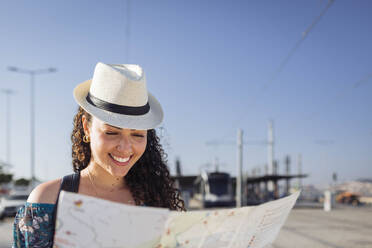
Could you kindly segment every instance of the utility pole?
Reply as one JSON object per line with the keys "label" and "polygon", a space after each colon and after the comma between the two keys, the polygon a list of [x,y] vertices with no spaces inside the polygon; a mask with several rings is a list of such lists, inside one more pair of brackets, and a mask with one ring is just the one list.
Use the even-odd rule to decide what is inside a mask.
{"label": "utility pole", "polygon": [[236,207],[241,207],[242,201],[242,171],[243,151],[243,131],[240,129],[238,129],[237,134],[237,169],[238,171],[236,179]]}
{"label": "utility pole", "polygon": [[219,161],[217,155],[214,159],[214,164],[215,172],[219,172]]}
{"label": "utility pole", "polygon": [[[276,180],[273,180],[273,195],[274,199],[278,199],[279,197],[279,193],[278,180],[274,179]],[[279,162],[276,160],[274,160],[273,163],[273,175],[277,175],[278,174],[279,166]]]}
{"label": "utility pole", "polygon": [[11,114],[10,107],[10,95],[14,94],[14,91],[10,89],[2,89],[1,92],[5,94],[6,98],[6,162],[8,165],[8,167],[11,163],[11,141],[10,137],[11,133],[11,119],[10,112]]}
{"label": "utility pole", "polygon": [[[269,121],[268,130],[268,175],[273,175],[274,171],[274,161],[273,163],[274,155],[274,142],[273,125],[273,121],[271,120]],[[274,189],[273,181],[269,181],[268,184],[268,192],[270,196],[272,196]]]}
{"label": "utility pole", "polygon": [[273,163],[273,175],[277,175],[279,170],[279,164],[277,160],[274,160]]}
{"label": "utility pole", "polygon": [[298,175],[299,173],[298,182],[298,189],[301,190],[302,188],[302,177],[301,179],[302,171],[302,158],[301,154],[298,154],[297,165],[298,163]]}
{"label": "utility pole", "polygon": [[177,156],[176,160],[175,165],[176,163],[176,176],[181,176],[182,174],[181,167],[181,163],[179,158]]}
{"label": "utility pole", "polygon": [[[287,155],[285,159],[286,170],[285,172],[286,176],[289,176],[290,174],[290,157]],[[286,182],[286,195],[289,195],[290,185],[290,181],[287,177]]]}

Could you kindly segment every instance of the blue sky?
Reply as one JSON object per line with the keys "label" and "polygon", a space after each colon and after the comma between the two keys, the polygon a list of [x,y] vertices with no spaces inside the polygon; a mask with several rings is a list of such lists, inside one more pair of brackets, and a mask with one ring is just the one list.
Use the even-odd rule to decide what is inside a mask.
{"label": "blue sky", "polygon": [[[221,169],[236,174],[236,148],[234,144],[238,127],[244,129],[244,141],[264,141],[267,137],[268,120],[273,119],[275,136],[275,157],[279,162],[279,172],[284,171],[283,158],[289,154],[292,159],[292,172],[297,172],[295,161],[298,153],[302,154],[304,172],[311,175],[305,182],[323,185],[330,182],[332,173],[337,170],[340,180],[350,180],[362,177],[372,177],[372,128],[371,101],[372,83],[371,72],[372,39],[370,28],[372,21],[370,1],[335,1],[306,38],[279,74],[275,72],[306,29],[328,4],[325,0],[296,1],[130,1],[129,24],[131,34],[127,37],[127,1],[121,1],[3,1],[0,10],[0,29],[2,33],[0,40],[0,87],[14,89],[17,93],[11,97],[11,161],[16,177],[30,176],[30,144],[29,77],[8,71],[7,66],[35,69],[53,67],[58,69],[57,73],[36,76],[36,176],[44,180],[59,177],[71,172],[70,144],[69,137],[72,127],[72,119],[77,107],[71,93],[75,86],[91,77],[96,63],[139,63],[146,71],[148,87],[161,103],[165,113],[162,136],[172,172],[175,158],[180,157],[184,174],[194,174],[217,157],[221,163]],[[256,167],[263,167],[267,159],[267,147],[262,145],[246,145],[244,149],[243,170],[249,172]],[[0,102],[1,129],[0,159],[4,161],[6,156],[5,127],[5,97],[1,93]],[[220,146],[206,146],[208,141],[219,141]],[[369,75],[369,79],[357,82]]]}

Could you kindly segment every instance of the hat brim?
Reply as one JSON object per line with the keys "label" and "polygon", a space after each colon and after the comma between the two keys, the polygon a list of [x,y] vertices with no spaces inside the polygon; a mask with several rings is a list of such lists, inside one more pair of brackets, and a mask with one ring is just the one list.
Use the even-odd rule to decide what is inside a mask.
{"label": "hat brim", "polygon": [[148,92],[148,102],[150,106],[149,112],[143,115],[135,115],[137,116],[119,114],[104,110],[99,108],[92,105],[86,100],[91,84],[91,80],[88,80],[75,87],[73,94],[76,101],[82,108],[90,114],[94,116],[104,122],[113,126],[123,128],[144,130],[153,129],[160,125],[163,119],[163,112],[162,108],[160,104],[157,100],[152,94]]}

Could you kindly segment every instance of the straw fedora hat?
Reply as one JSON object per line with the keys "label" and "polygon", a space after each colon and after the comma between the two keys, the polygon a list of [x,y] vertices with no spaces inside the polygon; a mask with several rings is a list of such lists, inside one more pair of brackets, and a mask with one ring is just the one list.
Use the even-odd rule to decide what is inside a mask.
{"label": "straw fedora hat", "polygon": [[147,91],[145,74],[142,68],[137,65],[125,64],[115,65],[98,62],[95,68],[93,78],[80,84],[74,89],[73,94],[76,101],[83,109],[92,115],[106,123],[116,127],[143,130],[152,129],[158,126],[161,122],[163,118],[163,112],[160,104],[153,95]]}

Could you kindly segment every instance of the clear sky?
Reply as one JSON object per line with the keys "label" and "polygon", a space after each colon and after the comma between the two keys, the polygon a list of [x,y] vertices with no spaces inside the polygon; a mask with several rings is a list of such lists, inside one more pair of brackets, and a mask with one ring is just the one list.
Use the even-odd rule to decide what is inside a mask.
{"label": "clear sky", "polygon": [[[279,73],[275,73],[306,30],[327,5],[326,0],[291,1],[131,1],[129,12],[127,1],[5,1],[0,2],[0,88],[8,88],[17,92],[11,98],[11,170],[17,178],[30,176],[30,81],[29,76],[8,71],[7,66],[16,66],[27,69],[58,68],[56,73],[36,76],[35,90],[36,136],[36,176],[44,180],[60,177],[72,171],[69,136],[72,129],[72,118],[78,108],[71,95],[74,86],[92,77],[95,63],[137,63],[145,69],[149,90],[158,98],[164,109],[165,117],[161,134],[171,170],[174,171],[174,159],[179,156],[184,174],[194,174],[218,158],[221,164],[220,169],[236,174],[236,141],[237,128],[243,128],[245,141],[250,144],[244,147],[243,170],[249,172],[267,162],[267,147],[258,143],[267,139],[268,120],[274,120],[275,144],[275,157],[279,162],[279,171],[284,172],[283,158],[289,154],[292,159],[292,172],[298,173],[295,164],[297,155],[302,154],[303,172],[311,174],[304,182],[322,185],[330,182],[332,173],[337,172],[340,180],[351,180],[362,177],[372,177],[372,65],[371,0],[352,1],[336,0],[311,31]],[[0,160],[6,160],[5,95],[0,94]],[[205,145],[210,141],[217,141],[220,145]]]}

